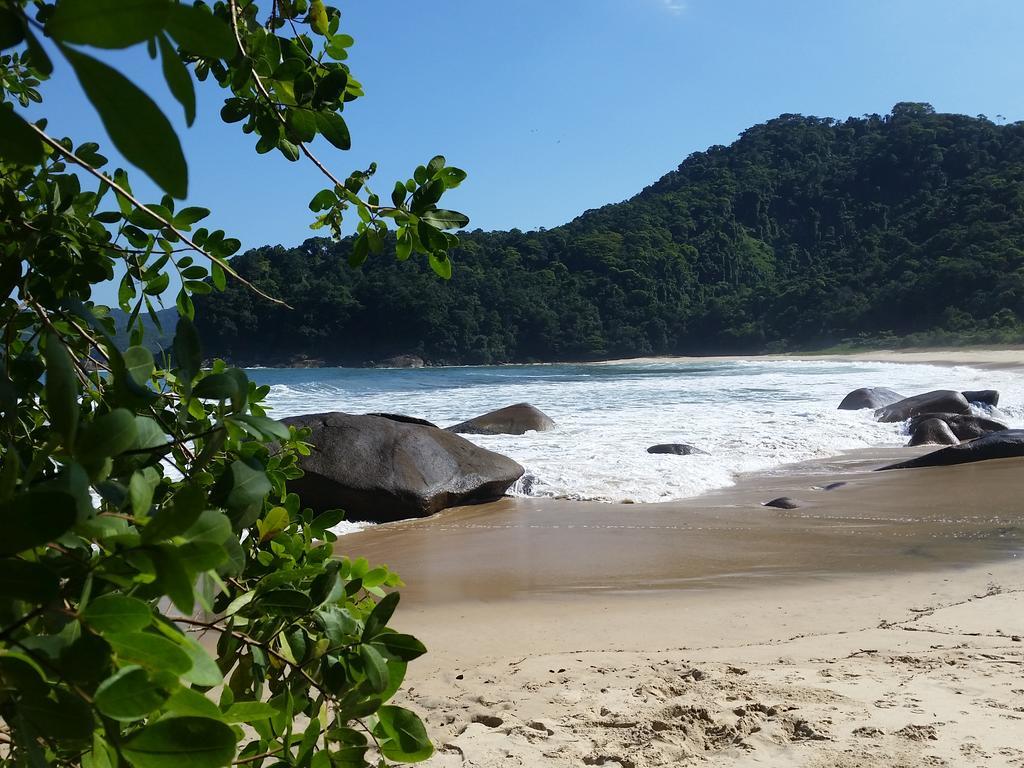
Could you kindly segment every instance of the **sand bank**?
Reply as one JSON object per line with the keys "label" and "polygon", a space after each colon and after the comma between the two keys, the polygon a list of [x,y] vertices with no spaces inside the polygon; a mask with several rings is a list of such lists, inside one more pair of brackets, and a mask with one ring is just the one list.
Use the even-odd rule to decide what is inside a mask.
{"label": "sand bank", "polygon": [[939,348],[891,349],[869,350],[838,354],[824,354],[806,353],[735,356],[693,357],[657,357],[616,360],[607,363],[653,363],[686,362],[703,363],[719,361],[766,360],[847,361],[905,363],[956,366],[968,366],[985,369],[1004,369],[1015,370],[1024,368],[1024,348]]}

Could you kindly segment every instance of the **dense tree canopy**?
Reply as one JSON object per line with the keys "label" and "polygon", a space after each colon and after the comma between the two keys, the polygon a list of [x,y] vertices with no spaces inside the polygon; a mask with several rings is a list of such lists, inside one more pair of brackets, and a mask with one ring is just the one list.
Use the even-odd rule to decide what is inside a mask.
{"label": "dense tree canopy", "polygon": [[587,212],[568,224],[547,231],[469,232],[452,256],[456,272],[448,284],[432,280],[423,265],[380,260],[358,271],[346,266],[352,242],[311,239],[296,248],[262,247],[233,259],[234,267],[269,293],[284,297],[296,310],[275,307],[237,287],[203,313],[202,335],[211,349],[242,363],[285,363],[304,356],[332,363],[359,364],[401,353],[416,353],[435,363],[571,360],[667,353],[719,352],[822,347],[848,341],[1013,341],[1024,335],[1024,124],[998,125],[983,117],[938,114],[927,104],[901,103],[889,114],[844,120],[786,115],[746,130],[736,142],[691,155],[678,168],[630,200]]}

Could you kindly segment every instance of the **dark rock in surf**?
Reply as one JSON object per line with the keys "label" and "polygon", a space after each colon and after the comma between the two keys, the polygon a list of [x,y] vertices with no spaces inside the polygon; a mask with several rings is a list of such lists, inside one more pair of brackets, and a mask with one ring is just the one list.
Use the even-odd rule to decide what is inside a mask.
{"label": "dark rock in surf", "polygon": [[502,434],[521,435],[528,431],[546,431],[554,428],[555,422],[540,410],[527,403],[519,403],[493,411],[446,428],[450,432],[468,434]]}
{"label": "dark rock in surf", "polygon": [[821,490],[830,491],[846,486],[848,483],[845,481],[839,481],[830,483],[822,487]]}
{"label": "dark rock in surf", "polygon": [[693,455],[707,455],[705,451],[699,449],[689,444],[677,443],[672,443],[668,444],[657,444],[646,449],[649,454],[667,454],[684,456]]}
{"label": "dark rock in surf", "polygon": [[837,408],[841,410],[857,410],[869,408],[876,409],[889,405],[903,399],[903,395],[885,387],[870,387],[856,389],[848,394]]}
{"label": "dark rock in surf", "polygon": [[762,503],[762,506],[778,508],[788,510],[799,508],[799,504],[789,497],[778,497],[778,498]]}
{"label": "dark rock in surf", "polygon": [[944,413],[965,414],[970,412],[970,407],[967,400],[960,392],[949,390],[937,390],[931,392],[909,397],[886,406],[875,411],[875,417],[882,422],[897,422],[904,421],[918,415],[928,413]]}
{"label": "dark rock in surf", "polygon": [[879,468],[879,471],[901,469],[947,466],[989,460],[1009,458],[1024,457],[1024,429],[1013,429],[991,433],[968,442],[958,444],[905,461]]}
{"label": "dark rock in surf", "polygon": [[926,416],[924,417],[916,417],[917,423],[911,422],[911,436],[908,446],[916,446],[928,444],[951,445],[957,444],[959,440],[946,421],[940,418]]}
{"label": "dark rock in surf", "polygon": [[1000,396],[998,391],[994,390],[982,390],[978,391],[966,391],[962,392],[963,396],[971,403],[979,403],[983,405],[993,407],[998,406]]}
{"label": "dark rock in surf", "polygon": [[990,418],[968,414],[938,413],[925,413],[910,419],[909,428],[911,435],[915,434],[920,424],[931,419],[937,419],[946,423],[958,441],[973,439],[992,432],[1004,431],[1009,428],[1006,424]]}
{"label": "dark rock in surf", "polygon": [[479,447],[459,436],[434,427],[372,415],[356,415],[335,412],[300,416],[283,419],[286,424],[311,428],[312,433],[307,441],[314,446],[310,456],[301,458],[299,464],[305,475],[289,482],[289,489],[299,494],[304,504],[318,512],[329,509],[345,509],[348,519],[382,522],[429,515],[447,507],[499,498],[524,472],[523,467],[509,458]]}

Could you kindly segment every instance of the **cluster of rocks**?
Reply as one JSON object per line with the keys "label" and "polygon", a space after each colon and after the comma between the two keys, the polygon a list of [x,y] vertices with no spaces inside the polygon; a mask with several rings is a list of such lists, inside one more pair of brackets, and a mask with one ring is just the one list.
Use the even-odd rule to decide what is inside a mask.
{"label": "cluster of rocks", "polygon": [[1011,430],[1005,422],[1005,416],[998,410],[999,394],[996,390],[963,391],[937,390],[908,397],[884,387],[858,388],[847,395],[839,405],[842,410],[874,409],[874,418],[887,423],[906,422],[910,437],[908,446],[934,444],[950,446],[941,450],[881,468],[888,469],[940,466],[990,459],[1024,456],[1024,430]]}

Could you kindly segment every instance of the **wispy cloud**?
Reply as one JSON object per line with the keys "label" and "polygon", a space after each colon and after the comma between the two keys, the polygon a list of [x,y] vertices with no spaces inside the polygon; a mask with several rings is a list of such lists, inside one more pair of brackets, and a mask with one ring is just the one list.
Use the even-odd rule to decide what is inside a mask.
{"label": "wispy cloud", "polygon": [[667,12],[673,15],[681,15],[687,8],[686,0],[658,0],[661,7]]}

